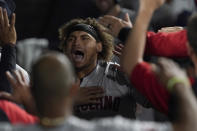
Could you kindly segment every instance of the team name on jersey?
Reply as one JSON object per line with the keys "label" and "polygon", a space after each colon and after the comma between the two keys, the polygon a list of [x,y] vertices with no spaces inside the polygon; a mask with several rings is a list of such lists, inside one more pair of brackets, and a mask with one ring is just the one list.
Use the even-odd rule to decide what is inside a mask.
{"label": "team name on jersey", "polygon": [[120,102],[121,102],[121,98],[119,97],[108,96],[104,96],[104,97],[96,99],[97,102],[99,102],[95,104],[91,104],[79,105],[75,106],[74,110],[77,112],[85,112],[90,111],[105,110],[110,110],[116,112],[120,111],[119,110]]}

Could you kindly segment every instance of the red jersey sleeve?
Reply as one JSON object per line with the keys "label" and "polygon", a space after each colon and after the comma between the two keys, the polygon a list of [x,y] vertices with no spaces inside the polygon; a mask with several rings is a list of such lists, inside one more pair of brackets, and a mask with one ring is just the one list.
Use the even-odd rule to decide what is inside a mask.
{"label": "red jersey sleeve", "polygon": [[37,122],[38,122],[38,118],[35,116],[29,114],[24,110],[15,104],[11,102],[5,100],[1,100],[0,103],[0,108],[4,111],[11,123],[12,124],[21,124],[19,123],[26,124],[33,124]]}
{"label": "red jersey sleeve", "polygon": [[187,36],[187,31],[185,30],[181,30],[181,31],[169,33],[163,32],[156,33],[152,32],[147,32],[147,38],[145,54],[148,55],[158,56],[171,57],[179,58],[184,57],[188,57],[187,46],[186,48]]}
{"label": "red jersey sleeve", "polygon": [[135,88],[145,96],[146,96],[148,100],[152,103],[153,107],[163,113],[168,114],[168,103],[170,95],[166,89],[158,82],[154,73],[152,72],[151,65],[145,62],[142,62],[136,66],[131,74],[130,79],[131,83],[133,84]]}

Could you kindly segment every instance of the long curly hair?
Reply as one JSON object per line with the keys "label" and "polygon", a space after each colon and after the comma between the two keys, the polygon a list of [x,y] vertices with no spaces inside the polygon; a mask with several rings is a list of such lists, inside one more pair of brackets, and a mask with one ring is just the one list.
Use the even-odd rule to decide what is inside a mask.
{"label": "long curly hair", "polygon": [[98,60],[110,61],[109,60],[111,59],[113,52],[112,54],[113,46],[113,37],[109,34],[103,31],[104,27],[100,24],[98,23],[96,19],[92,18],[89,18],[85,19],[74,19],[69,22],[65,24],[61,27],[59,29],[60,48],[65,54],[66,43],[69,31],[73,28],[72,27],[78,24],[86,24],[92,26],[96,31],[100,39],[101,40],[96,42],[101,42],[102,46],[102,53],[101,51],[98,55]]}

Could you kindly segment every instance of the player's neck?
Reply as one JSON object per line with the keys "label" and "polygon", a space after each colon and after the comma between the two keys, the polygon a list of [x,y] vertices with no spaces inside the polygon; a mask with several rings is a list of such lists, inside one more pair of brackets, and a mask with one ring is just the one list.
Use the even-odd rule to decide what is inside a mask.
{"label": "player's neck", "polygon": [[95,62],[94,62],[90,65],[86,67],[85,67],[82,69],[76,69],[77,73],[77,77],[80,79],[81,79],[88,75],[96,68],[97,62],[96,60]]}

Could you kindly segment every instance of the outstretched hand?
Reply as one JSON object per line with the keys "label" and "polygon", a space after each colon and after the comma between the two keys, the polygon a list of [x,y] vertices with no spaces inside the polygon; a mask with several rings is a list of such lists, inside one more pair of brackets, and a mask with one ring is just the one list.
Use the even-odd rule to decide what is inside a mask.
{"label": "outstretched hand", "polygon": [[[32,97],[30,91],[29,84],[25,81],[24,74],[20,71],[13,71],[14,75],[14,76],[8,71],[6,73],[8,81],[9,81],[13,88],[13,90],[12,94],[5,92],[0,92],[0,97],[14,102],[20,104],[24,104],[27,99]],[[15,76],[15,78],[13,77]]]}
{"label": "outstretched hand", "polygon": [[129,17],[128,13],[126,13],[124,20],[118,18],[113,16],[107,15],[104,16],[99,18],[99,20],[98,20],[100,24],[101,24],[105,27],[107,28],[103,31],[105,31],[115,37],[117,37],[121,29],[125,27],[129,27],[132,28],[132,24]]}
{"label": "outstretched hand", "polygon": [[35,102],[32,95],[30,91],[30,87],[28,83],[26,82],[24,74],[20,71],[13,71],[14,75],[13,76],[10,72],[6,72],[6,73],[8,80],[11,84],[13,88],[13,92],[11,94],[6,92],[0,92],[0,98],[6,99],[14,102],[20,104],[24,105],[24,106],[29,113],[35,114],[37,113],[36,109]]}
{"label": "outstretched hand", "polygon": [[99,98],[103,97],[104,93],[104,92],[103,88],[99,87],[81,87],[79,91],[78,96],[76,100],[76,102],[78,105],[87,104],[94,104],[99,103],[98,98]]}
{"label": "outstretched hand", "polygon": [[6,9],[2,9],[0,6],[0,39],[3,43],[4,44],[8,44],[15,45],[16,43],[17,37],[15,27],[15,15],[13,12],[11,19],[11,21],[9,21]]}
{"label": "outstretched hand", "polygon": [[113,51],[114,55],[118,56],[120,58],[122,54],[124,46],[123,44],[117,44],[119,45],[115,45],[115,47]]}

